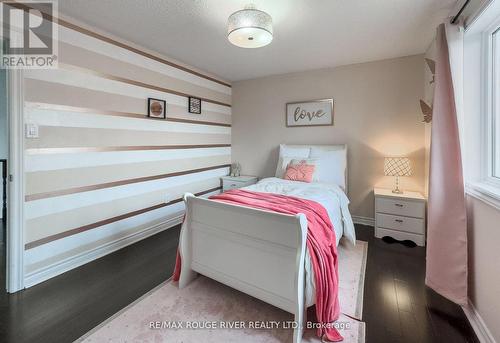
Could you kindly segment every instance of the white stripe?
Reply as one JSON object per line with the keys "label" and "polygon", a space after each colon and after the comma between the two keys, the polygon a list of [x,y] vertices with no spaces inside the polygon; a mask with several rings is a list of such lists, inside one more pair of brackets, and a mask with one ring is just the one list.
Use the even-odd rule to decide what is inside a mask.
{"label": "white stripe", "polygon": [[174,187],[228,175],[229,168],[228,167],[196,173],[178,176],[169,178],[136,183],[86,192],[71,194],[58,197],[42,199],[33,201],[25,202],[25,214],[26,220],[76,209],[87,206],[94,205],[156,191],[163,190],[167,192],[168,188]]}
{"label": "white stripe", "polygon": [[59,40],[72,45],[76,46],[128,63],[170,76],[179,79],[226,94],[231,95],[231,87],[226,86],[181,70],[135,53],[117,46],[92,37],[62,26],[59,27]]}
{"label": "white stripe", "polygon": [[[166,100],[167,104],[167,114],[168,112],[168,103],[184,107],[187,107],[187,97],[159,91],[118,81],[108,79],[95,75],[83,72],[72,70],[67,70],[60,68],[51,70],[35,69],[26,70],[25,75],[26,78],[62,84],[77,87],[110,93],[142,99],[146,104],[147,98],[156,98]],[[231,114],[231,108],[226,106],[211,103],[204,101],[201,106],[204,110],[217,112],[227,114]]]}
{"label": "white stripe", "polygon": [[35,107],[32,105],[26,105],[26,117],[28,122],[41,126],[73,127],[107,129],[116,129],[146,131],[175,132],[213,134],[231,134],[231,127],[226,127],[186,123],[175,122],[155,120],[148,120],[137,118],[131,118],[116,116],[111,116],[87,113],[80,113],[69,111],[43,109]]}
{"label": "white stripe", "polygon": [[25,252],[25,264],[29,265],[43,260],[47,258],[52,258],[57,255],[77,248],[84,245],[115,235],[152,221],[165,217],[173,216],[185,208],[184,203],[181,202],[176,204],[148,212],[132,217],[77,234],[70,236],[30,249]]}
{"label": "white stripe", "polygon": [[[106,225],[74,235],[63,238],[25,251],[25,262],[29,273],[33,272],[29,266],[33,264],[47,259],[51,259],[55,256],[67,253],[96,241],[100,240],[111,239],[113,236],[120,235],[124,236],[133,232],[137,226],[143,225],[150,222],[164,218],[166,219],[177,216],[185,210],[184,201],[173,205],[155,210]],[[219,190],[202,196],[207,197],[219,193]]]}
{"label": "white stripe", "polygon": [[231,147],[224,147],[222,148],[184,149],[164,150],[123,151],[99,152],[90,152],[66,154],[45,154],[25,155],[25,171],[30,172],[77,168],[103,166],[130,163],[137,163],[157,161],[161,161],[190,158],[231,155]]}

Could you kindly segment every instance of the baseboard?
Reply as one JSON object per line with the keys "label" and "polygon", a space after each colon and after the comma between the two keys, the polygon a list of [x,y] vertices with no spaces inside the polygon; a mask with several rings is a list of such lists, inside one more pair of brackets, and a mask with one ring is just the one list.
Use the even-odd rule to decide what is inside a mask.
{"label": "baseboard", "polygon": [[493,336],[484,322],[482,318],[472,303],[469,298],[468,306],[463,306],[462,308],[474,331],[478,339],[482,343],[497,343]]}
{"label": "baseboard", "polygon": [[162,231],[182,223],[184,215],[184,213],[173,218],[164,221],[155,225],[108,243],[91,250],[81,253],[58,262],[26,275],[24,284],[26,288],[30,287],[56,276],[85,264],[144,239]]}
{"label": "baseboard", "polygon": [[374,218],[359,216],[354,216],[353,214],[352,218],[354,223],[357,224],[365,225],[374,227],[375,225],[375,220]]}

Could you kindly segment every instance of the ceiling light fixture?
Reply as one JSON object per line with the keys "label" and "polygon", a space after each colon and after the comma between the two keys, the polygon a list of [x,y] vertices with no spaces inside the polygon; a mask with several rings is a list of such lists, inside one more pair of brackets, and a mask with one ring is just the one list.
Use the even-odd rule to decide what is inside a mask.
{"label": "ceiling light fixture", "polygon": [[239,47],[246,48],[257,48],[262,47],[271,43],[273,36],[272,19],[270,15],[265,12],[256,9],[253,5],[245,6],[245,9],[237,11],[230,15],[228,19],[228,40],[233,44]]}

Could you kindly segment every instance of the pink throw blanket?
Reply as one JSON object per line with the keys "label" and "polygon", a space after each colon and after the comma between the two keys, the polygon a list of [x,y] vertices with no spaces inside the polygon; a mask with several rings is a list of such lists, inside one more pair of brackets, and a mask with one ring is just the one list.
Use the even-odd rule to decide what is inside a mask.
{"label": "pink throw blanket", "polygon": [[[334,326],[334,321],[338,319],[340,312],[338,296],[338,263],[335,233],[332,224],[324,207],[318,203],[313,201],[294,197],[270,193],[265,193],[242,190],[232,190],[210,197],[210,199],[231,204],[273,211],[280,213],[294,215],[302,213],[307,217],[308,223],[307,246],[311,259],[312,266],[315,274],[316,296],[316,316],[320,327],[317,332],[319,337],[323,337],[333,342],[342,341],[342,337]],[[173,280],[178,281],[180,274],[180,268],[181,260],[178,252]]]}

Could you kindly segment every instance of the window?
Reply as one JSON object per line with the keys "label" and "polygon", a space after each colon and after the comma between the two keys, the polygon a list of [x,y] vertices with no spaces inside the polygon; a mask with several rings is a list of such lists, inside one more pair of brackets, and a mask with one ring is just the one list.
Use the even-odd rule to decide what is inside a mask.
{"label": "window", "polygon": [[500,25],[497,24],[484,32],[485,49],[483,50],[485,67],[487,65],[485,79],[486,83],[484,89],[488,91],[484,99],[485,103],[484,108],[487,120],[485,122],[485,138],[486,140],[483,167],[484,165],[483,180],[493,186],[500,186]]}
{"label": "window", "polygon": [[464,62],[463,89],[464,115],[461,122],[463,145],[464,174],[466,183],[466,190],[468,194],[484,201],[500,209],[500,1],[494,1],[465,29],[464,38]]}
{"label": "window", "polygon": [[492,44],[492,62],[491,60],[492,67],[491,88],[492,94],[491,98],[492,102],[491,106],[492,110],[491,113],[491,156],[491,176],[496,179],[500,180],[500,28],[498,28],[491,34]]}

